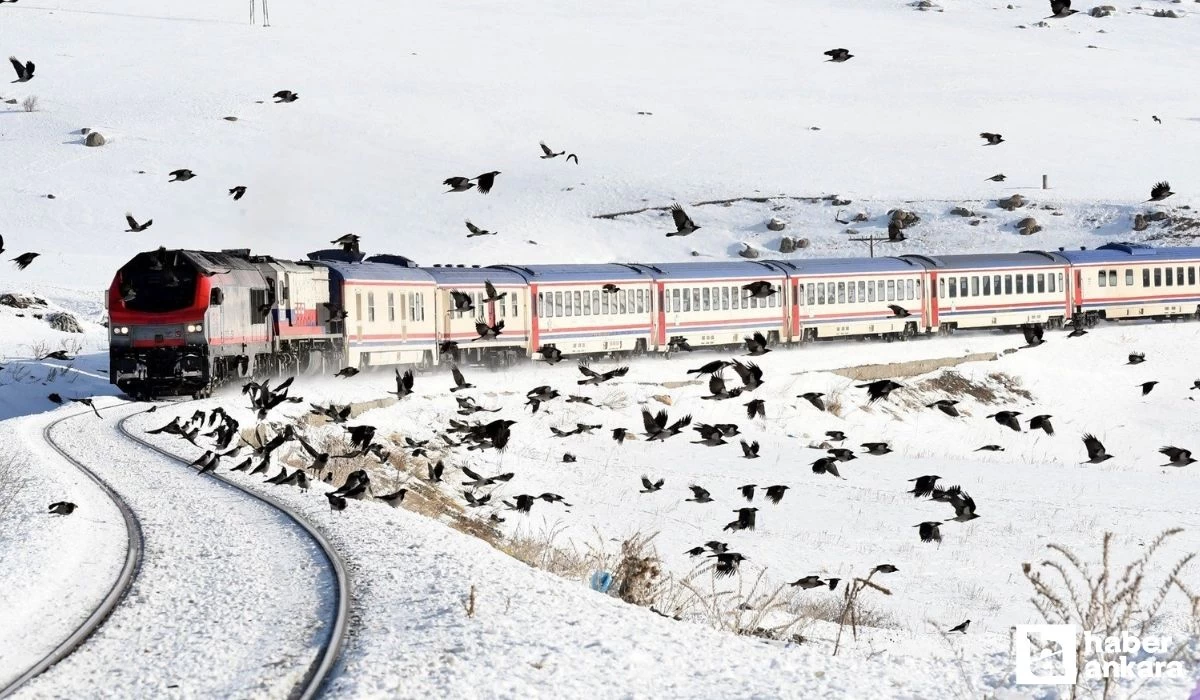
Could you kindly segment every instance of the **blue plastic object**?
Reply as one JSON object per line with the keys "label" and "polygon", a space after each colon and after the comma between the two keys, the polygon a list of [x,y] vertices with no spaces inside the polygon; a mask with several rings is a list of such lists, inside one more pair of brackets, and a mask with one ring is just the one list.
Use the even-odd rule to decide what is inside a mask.
{"label": "blue plastic object", "polygon": [[590,585],[593,590],[603,593],[607,593],[611,586],[613,578],[609,572],[605,571],[596,571],[591,577]]}

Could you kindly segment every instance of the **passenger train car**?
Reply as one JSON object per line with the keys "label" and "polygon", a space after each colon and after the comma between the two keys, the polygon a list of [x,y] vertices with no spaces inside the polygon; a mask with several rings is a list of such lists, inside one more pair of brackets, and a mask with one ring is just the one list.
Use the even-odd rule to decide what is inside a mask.
{"label": "passenger train car", "polygon": [[[406,257],[317,250],[305,261],[285,261],[239,249],[216,252],[162,249],[137,255],[118,272],[108,292],[111,381],[132,394],[191,392],[202,396],[217,384],[258,373],[318,371],[344,367],[434,366],[450,360],[504,365],[551,347],[572,356],[671,352],[683,348],[734,346],[758,332],[771,344],[787,345],[838,337],[908,338],[916,335],[982,328],[1059,327],[1068,323],[1093,325],[1099,320],[1200,317],[1200,248],[1155,248],[1139,244],[1113,243],[1090,250],[998,254],[704,262],[470,266],[450,265],[419,266]],[[746,289],[752,283],[769,283],[772,293],[760,299]],[[502,328],[500,334],[480,337],[477,324]]]}

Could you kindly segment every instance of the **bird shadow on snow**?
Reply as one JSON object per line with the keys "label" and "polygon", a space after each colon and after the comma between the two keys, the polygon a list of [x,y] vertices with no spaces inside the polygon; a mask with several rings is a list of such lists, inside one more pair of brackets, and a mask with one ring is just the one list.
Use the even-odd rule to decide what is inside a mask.
{"label": "bird shadow on snow", "polygon": [[47,398],[52,393],[58,394],[66,404],[72,398],[100,396],[117,396],[122,393],[108,380],[108,354],[104,352],[77,355],[72,361],[8,360],[0,371],[0,420],[42,413],[56,409],[60,405]]}

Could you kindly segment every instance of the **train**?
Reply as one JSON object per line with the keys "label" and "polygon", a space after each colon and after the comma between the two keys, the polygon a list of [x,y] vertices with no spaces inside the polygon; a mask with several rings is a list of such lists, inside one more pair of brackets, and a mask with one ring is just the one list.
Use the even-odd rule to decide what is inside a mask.
{"label": "train", "polygon": [[302,261],[282,260],[241,249],[213,251],[159,249],[138,254],[117,272],[107,294],[111,382],[130,395],[207,394],[222,383],[262,374],[320,372],[335,368],[431,367],[451,361],[501,366],[558,353],[578,358],[675,352],[684,349],[730,347],[759,333],[769,345],[792,346],[830,338],[906,339],[923,334],[949,334],[961,329],[1093,326],[1100,320],[1200,318],[1200,248],[1109,242],[1094,249],[858,258],[766,259],[704,262],[501,265],[421,265],[399,254],[364,255],[356,248],[317,250]]}

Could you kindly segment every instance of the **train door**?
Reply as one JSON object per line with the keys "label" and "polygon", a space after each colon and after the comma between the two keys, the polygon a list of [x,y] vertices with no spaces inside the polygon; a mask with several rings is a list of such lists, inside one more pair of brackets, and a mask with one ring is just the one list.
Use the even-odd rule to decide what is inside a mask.
{"label": "train door", "polygon": [[355,329],[356,341],[361,342],[362,340],[362,335],[363,303],[361,290],[355,290]]}
{"label": "train door", "polygon": [[926,297],[928,312],[927,326],[932,329],[936,329],[940,327],[939,314],[939,302],[937,294],[938,286],[938,277],[937,273],[932,271],[928,273],[928,288]]}
{"label": "train door", "polygon": [[652,332],[651,337],[655,346],[660,347],[665,347],[667,343],[666,334],[666,309],[667,311],[666,296],[663,283],[653,283],[652,297],[655,301],[656,306],[652,314],[651,327]]}

